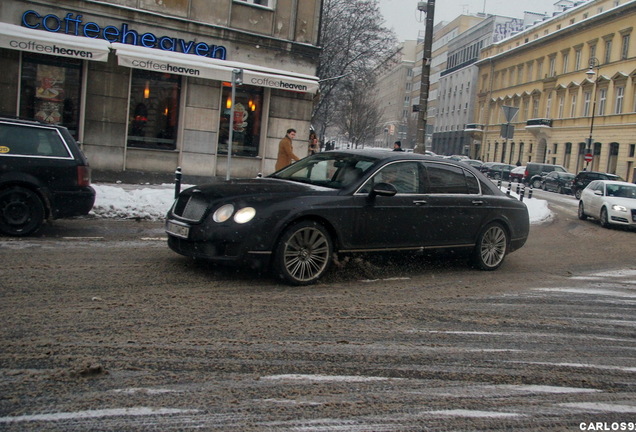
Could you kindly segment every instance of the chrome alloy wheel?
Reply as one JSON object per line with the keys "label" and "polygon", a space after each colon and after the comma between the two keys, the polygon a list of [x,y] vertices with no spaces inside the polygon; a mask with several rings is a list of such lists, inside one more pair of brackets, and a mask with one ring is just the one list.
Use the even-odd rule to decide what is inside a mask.
{"label": "chrome alloy wheel", "polygon": [[331,239],[329,234],[323,226],[315,222],[305,221],[295,224],[286,230],[282,237],[276,254],[277,268],[281,276],[289,282],[296,285],[303,285],[312,283],[325,273],[331,261],[331,256],[333,248]]}
{"label": "chrome alloy wheel", "polygon": [[493,270],[499,267],[503,261],[506,253],[508,242],[508,235],[505,229],[499,223],[493,223],[486,228],[479,237],[475,252],[475,260],[478,267],[484,270]]}

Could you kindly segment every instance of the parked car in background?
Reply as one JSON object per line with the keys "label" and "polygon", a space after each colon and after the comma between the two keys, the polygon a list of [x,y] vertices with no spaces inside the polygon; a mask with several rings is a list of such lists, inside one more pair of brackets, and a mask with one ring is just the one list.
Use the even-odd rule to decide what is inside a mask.
{"label": "parked car in background", "polygon": [[571,190],[573,195],[579,200],[581,195],[582,190],[586,188],[589,183],[595,180],[606,180],[621,181],[623,180],[620,176],[613,174],[601,172],[589,171],[580,171],[575,177],[572,184]]}
{"label": "parked car in background", "polygon": [[549,164],[529,162],[526,165],[526,169],[523,180],[526,185],[530,185],[534,188],[539,188],[542,186],[543,178],[548,174],[553,171],[564,172],[568,172],[564,167],[560,165]]}
{"label": "parked car in background", "polygon": [[483,162],[479,160],[473,159],[463,159],[465,160],[461,160],[461,162],[468,164],[476,168],[476,169],[480,169],[480,168],[483,164]]}
{"label": "parked car in background", "polygon": [[522,182],[525,175],[526,166],[519,166],[510,171],[509,180],[512,182]]}
{"label": "parked car in background", "polygon": [[14,236],[25,236],[35,233],[41,226],[45,219],[55,219],[88,214],[94,205],[95,191],[90,185],[90,168],[87,160],[74,139],[66,128],[32,121],[19,120],[8,118],[0,118],[0,234]]}
{"label": "parked car in background", "polygon": [[490,178],[497,180],[501,179],[502,180],[509,180],[510,173],[515,167],[515,165],[506,164],[500,163],[494,163],[488,167],[485,174]]}
{"label": "parked car in background", "polygon": [[570,194],[572,185],[575,175],[571,173],[565,173],[558,171],[553,171],[544,177],[542,186],[543,190],[557,192],[561,194]]}
{"label": "parked car in background", "polygon": [[578,217],[582,220],[592,217],[599,220],[602,227],[609,227],[612,225],[618,225],[632,227],[636,227],[636,184],[629,183],[621,181],[601,180],[594,180],[589,183],[585,189],[581,192],[578,210]]}
{"label": "parked car in background", "polygon": [[494,270],[500,266],[506,254],[523,246],[529,233],[529,215],[525,204],[505,194],[474,168],[462,163],[413,153],[359,150],[321,152],[303,159],[264,178],[238,179],[194,186],[181,192],[167,215],[166,227],[169,248],[180,254],[221,263],[270,268],[285,281],[296,286],[315,283],[328,270],[336,253],[403,252],[450,250],[470,256],[475,266],[484,270]]}

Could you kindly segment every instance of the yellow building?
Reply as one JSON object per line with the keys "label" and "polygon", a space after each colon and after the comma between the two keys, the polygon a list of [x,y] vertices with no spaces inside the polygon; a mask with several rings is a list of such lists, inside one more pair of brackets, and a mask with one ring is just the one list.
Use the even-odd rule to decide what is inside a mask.
{"label": "yellow building", "polygon": [[[575,2],[562,1],[563,10],[511,37],[484,49],[479,62],[478,103],[474,123],[466,127],[474,131],[471,154],[484,160],[511,163],[543,162],[560,164],[575,173],[583,169],[615,173],[632,182],[636,180],[635,166],[636,134],[636,48],[631,40],[636,14],[636,0],[592,0]],[[509,122],[514,131],[514,137],[504,138],[502,126]],[[506,119],[504,108],[510,113],[517,112],[515,117]]]}

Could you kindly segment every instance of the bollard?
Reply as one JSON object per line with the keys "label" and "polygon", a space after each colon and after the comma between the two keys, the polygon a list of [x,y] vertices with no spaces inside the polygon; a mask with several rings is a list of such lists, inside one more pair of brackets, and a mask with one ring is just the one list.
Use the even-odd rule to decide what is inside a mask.
{"label": "bollard", "polygon": [[533,190],[532,184],[529,185],[528,199],[531,199],[532,198]]}
{"label": "bollard", "polygon": [[510,195],[511,191],[511,184],[509,181],[507,188],[506,194],[509,195]]}
{"label": "bollard", "polygon": [[520,189],[521,185],[518,181],[516,191],[517,195],[521,194],[520,193]]}
{"label": "bollard", "polygon": [[525,185],[522,185],[521,188],[520,197],[520,201],[523,201],[525,192]]}
{"label": "bollard", "polygon": [[175,173],[175,199],[177,199],[179,195],[181,186],[182,173],[180,167],[177,167]]}
{"label": "bollard", "polygon": [[501,189],[502,182],[501,178],[499,178],[497,184],[499,189],[500,187]]}

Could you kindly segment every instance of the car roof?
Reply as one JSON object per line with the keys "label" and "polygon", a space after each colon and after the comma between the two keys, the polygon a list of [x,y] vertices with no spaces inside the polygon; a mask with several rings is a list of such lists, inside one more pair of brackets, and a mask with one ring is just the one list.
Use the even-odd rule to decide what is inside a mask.
{"label": "car roof", "polygon": [[594,180],[595,183],[602,183],[608,185],[612,185],[631,186],[635,186],[636,188],[636,184],[623,181],[611,180]]}

